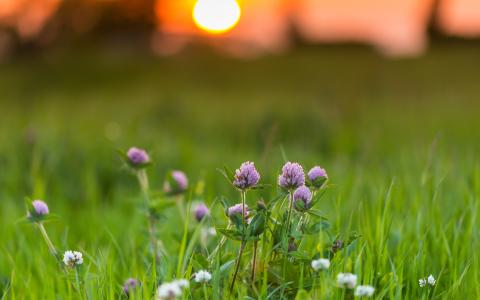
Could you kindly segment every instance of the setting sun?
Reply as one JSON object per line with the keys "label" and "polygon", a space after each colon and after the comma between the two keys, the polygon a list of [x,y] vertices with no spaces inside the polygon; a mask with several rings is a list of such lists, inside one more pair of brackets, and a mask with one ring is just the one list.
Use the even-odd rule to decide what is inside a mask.
{"label": "setting sun", "polygon": [[233,28],[238,22],[240,18],[241,12],[239,5],[235,0],[198,0],[193,9],[193,19],[195,23],[199,28],[208,32],[216,34],[223,33]]}

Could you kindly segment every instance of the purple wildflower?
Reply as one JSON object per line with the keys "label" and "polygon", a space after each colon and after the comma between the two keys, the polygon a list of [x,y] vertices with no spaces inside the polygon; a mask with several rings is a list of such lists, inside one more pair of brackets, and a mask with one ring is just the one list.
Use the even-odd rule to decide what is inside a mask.
{"label": "purple wildflower", "polygon": [[188,180],[184,172],[178,170],[174,170],[173,172],[172,170],[172,177],[176,184],[179,190],[184,191],[187,189],[188,185]]}
{"label": "purple wildflower", "polygon": [[129,293],[139,285],[139,281],[136,279],[134,278],[130,278],[126,280],[123,286],[123,292],[128,295]]}
{"label": "purple wildflower", "polygon": [[328,178],[327,171],[319,166],[315,166],[308,172],[308,176],[311,181],[313,181],[320,177],[323,178]]}
{"label": "purple wildflower", "polygon": [[304,185],[305,183],[305,178],[304,171],[301,165],[297,163],[287,162],[282,169],[282,173],[278,179],[278,184],[282,187],[286,189],[294,189]]}
{"label": "purple wildflower", "polygon": [[134,165],[139,165],[144,164],[149,162],[149,157],[146,151],[142,149],[134,147],[132,147],[128,150],[127,154],[129,161]]}
{"label": "purple wildflower", "polygon": [[208,208],[204,203],[201,203],[197,205],[194,210],[194,214],[197,221],[200,222],[205,216],[209,214],[209,212],[210,212]]}
{"label": "purple wildflower", "polygon": [[[310,208],[310,204],[312,199],[312,194],[309,188],[305,186],[300,186],[302,187],[297,188],[294,193],[293,196],[294,205],[296,209],[301,210],[306,210]],[[298,204],[301,201],[303,205]]]}
{"label": "purple wildflower", "polygon": [[[236,214],[238,214],[242,215],[243,210],[242,207],[242,203],[238,203],[240,204],[237,204],[228,208],[228,216],[231,217]],[[245,218],[248,218],[249,215],[248,206],[249,205],[245,204]]]}
{"label": "purple wildflower", "polygon": [[314,166],[308,173],[308,177],[310,181],[314,187],[318,188],[322,187],[322,186],[328,178],[327,171],[319,166]]}
{"label": "purple wildflower", "polygon": [[256,169],[254,163],[248,161],[241,164],[240,168],[235,171],[235,175],[233,183],[234,186],[242,190],[244,190],[255,186],[259,181],[260,175]]}
{"label": "purple wildflower", "polygon": [[34,200],[32,203],[33,208],[33,212],[32,213],[36,215],[34,216],[44,216],[48,214],[49,214],[49,209],[46,203],[40,200]]}
{"label": "purple wildflower", "polygon": [[173,193],[176,194],[184,192],[188,187],[188,180],[184,172],[177,170],[173,170],[170,174],[170,175],[167,179],[164,184],[164,188],[165,192],[169,193]]}

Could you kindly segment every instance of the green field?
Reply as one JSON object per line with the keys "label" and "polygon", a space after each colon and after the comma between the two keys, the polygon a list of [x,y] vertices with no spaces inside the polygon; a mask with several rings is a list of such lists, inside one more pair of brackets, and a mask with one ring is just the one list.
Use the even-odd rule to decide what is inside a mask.
{"label": "green field", "polygon": [[[247,193],[247,203],[253,208],[260,197],[267,203],[282,193],[275,183],[285,159],[301,163],[307,169],[318,164],[327,169],[330,185],[315,208],[328,218],[332,231],[344,240],[354,231],[361,237],[331,258],[331,267],[316,280],[324,299],[347,299],[353,295],[336,286],[335,279],[338,272],[352,272],[358,276],[358,283],[374,285],[376,299],[480,299],[479,219],[480,173],[480,91],[479,44],[437,42],[422,58],[389,60],[361,47],[297,47],[291,53],[245,61],[217,56],[204,49],[192,49],[174,58],[160,58],[135,51],[104,48],[55,49],[34,55],[25,54],[0,67],[0,295],[5,299],[122,299],[121,286],[129,276],[141,280],[135,299],[153,299],[157,285],[179,275],[177,266],[186,263],[179,277],[187,278],[197,269],[199,257],[213,250],[221,237],[220,232],[203,250],[194,233],[199,226],[224,228],[229,221],[218,201],[222,196],[230,205],[240,202],[240,196],[216,170],[226,165],[234,169],[247,160],[255,161],[266,189]],[[139,146],[148,150],[154,163],[148,170],[152,193],[162,201],[170,201],[160,193],[167,170],[184,170],[192,187],[185,195],[186,202],[205,201],[212,210],[212,217],[200,225],[190,219],[187,230],[175,206],[165,208],[157,229],[166,254],[157,268],[153,268],[140,190],[135,177],[125,167],[116,151]],[[250,281],[252,246],[247,244],[235,290],[234,298],[281,299],[280,292],[290,300],[303,285],[298,299],[314,298],[319,289],[310,291],[312,271],[307,264],[292,263],[285,278],[279,278],[272,259],[270,272],[261,272],[254,285]],[[44,227],[60,252],[76,248],[85,254],[78,281],[72,272],[62,273],[37,230],[21,220],[26,214],[24,197],[46,200],[54,217]],[[207,299],[226,299],[233,271],[231,264],[221,275],[217,268],[236,257],[240,242],[228,241],[222,253],[207,266],[215,278],[207,286]],[[311,256],[330,244],[323,231],[304,238],[297,251]],[[204,299],[202,286],[193,282],[183,298]],[[268,234],[260,255],[260,265],[272,257]],[[437,281],[434,287],[419,288],[418,280],[433,273]]]}

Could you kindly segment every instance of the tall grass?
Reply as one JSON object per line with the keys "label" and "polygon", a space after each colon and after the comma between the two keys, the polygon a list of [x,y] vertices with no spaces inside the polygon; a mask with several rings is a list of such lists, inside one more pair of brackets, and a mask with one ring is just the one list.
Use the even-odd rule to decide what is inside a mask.
{"label": "tall grass", "polygon": [[[79,67],[74,57],[67,57],[59,64],[46,61],[23,61],[0,70],[0,86],[5,99],[0,103],[3,113],[0,123],[0,293],[3,299],[53,299],[58,298],[119,299],[124,279],[134,277],[143,283],[133,296],[137,299],[150,299],[161,281],[181,277],[188,278],[202,266],[200,255],[207,256],[223,238],[219,233],[202,246],[201,227],[227,227],[228,221],[220,204],[220,198],[231,204],[241,202],[240,195],[230,187],[216,170],[226,164],[233,167],[245,160],[255,160],[264,182],[273,185],[262,190],[249,192],[246,201],[252,208],[260,197],[269,202],[281,193],[274,183],[283,163],[282,148],[288,158],[309,166],[320,164],[328,169],[332,184],[316,207],[327,217],[333,231],[343,240],[355,231],[360,237],[334,256],[331,267],[312,282],[308,279],[313,272],[308,263],[298,265],[281,280],[276,275],[271,240],[258,242],[257,282],[253,288],[249,282],[254,245],[246,245],[235,289],[236,297],[279,299],[281,290],[286,297],[343,299],[346,295],[335,283],[337,273],[347,271],[358,275],[359,282],[375,286],[375,299],[475,299],[480,297],[479,280],[480,263],[477,253],[479,246],[478,220],[480,187],[478,104],[473,101],[480,93],[471,78],[478,78],[478,71],[468,65],[479,54],[466,48],[460,57],[448,48],[437,50],[423,59],[400,62],[387,62],[361,50],[341,50],[335,54],[304,49],[291,56],[247,62],[229,61],[208,56],[174,61],[143,59],[135,64],[113,58],[96,64],[94,60]],[[182,169],[190,178],[190,189],[185,198],[189,207],[196,201],[205,201],[212,211],[212,217],[200,224],[191,219],[184,223],[175,206],[167,207],[157,227],[161,241],[162,255],[157,268],[153,267],[147,227],[141,204],[143,200],[135,177],[124,170],[114,150],[140,144],[149,150],[155,163],[148,171],[152,193],[159,194],[167,170]],[[23,198],[45,199],[55,217],[44,226],[57,250],[77,249],[83,252],[85,261],[79,273],[84,292],[81,297],[71,284],[73,274],[62,273],[36,229],[18,221],[26,214]],[[207,287],[208,296],[214,299],[226,298],[240,244],[228,241],[213,257],[211,268],[213,278]],[[298,248],[311,256],[328,244],[330,236],[320,233],[304,240]],[[438,279],[434,288],[420,288],[417,280],[432,274]],[[193,283],[186,296],[203,299],[203,287]],[[183,63],[193,78],[185,78],[177,66]],[[59,86],[53,84],[51,72],[61,76]],[[201,70],[215,66],[204,78]],[[349,75],[353,68],[359,72],[355,78]],[[84,79],[91,73],[95,80]],[[236,74],[225,71],[232,67]]]}

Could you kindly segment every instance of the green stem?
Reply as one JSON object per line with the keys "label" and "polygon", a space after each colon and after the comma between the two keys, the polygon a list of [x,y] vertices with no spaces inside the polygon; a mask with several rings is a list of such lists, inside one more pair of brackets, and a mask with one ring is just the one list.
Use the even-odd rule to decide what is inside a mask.
{"label": "green stem", "polygon": [[258,241],[254,241],[254,253],[252,267],[252,278],[251,276],[252,285],[254,285],[255,275],[256,264],[257,252],[257,247]]}
{"label": "green stem", "polygon": [[203,287],[204,299],[207,300],[209,300],[208,295],[206,284],[205,282],[203,285]]}
{"label": "green stem", "polygon": [[40,223],[36,223],[48,247],[51,254],[57,259],[58,259],[58,254],[46,231],[44,226],[43,223],[39,222]]}
{"label": "green stem", "polygon": [[149,194],[149,183],[147,174],[145,170],[146,169],[142,169],[137,171],[137,177],[144,199],[147,212],[148,224],[148,230],[150,238],[150,242],[153,253],[153,277],[156,282],[156,266],[160,261],[160,257],[158,251],[158,243],[156,233],[156,220],[154,214],[152,214],[150,207],[151,202]]}
{"label": "green stem", "polygon": [[80,295],[81,294],[82,294],[80,282],[78,271],[78,267],[76,266],[74,267],[75,271],[76,284],[76,288]]}
{"label": "green stem", "polygon": [[243,229],[242,235],[244,236],[246,233],[246,224],[245,220],[246,218],[245,211],[246,193],[246,192],[242,190],[241,192],[242,208],[242,231]]}
{"label": "green stem", "polygon": [[292,213],[293,207],[293,191],[290,191],[289,194],[289,208],[287,218],[287,239],[290,232],[290,225],[291,227],[290,221]]}
{"label": "green stem", "polygon": [[[287,218],[286,231],[285,229],[284,234],[283,241],[285,254],[283,262],[282,271],[282,277],[285,282],[286,278],[286,271],[288,256],[288,246],[289,242],[290,226],[290,222],[293,206],[293,192],[294,191],[290,190],[289,195],[289,208]],[[283,294],[285,287],[283,287],[282,290],[282,294]]]}
{"label": "green stem", "polygon": [[239,252],[236,263],[235,270],[230,288],[230,295],[232,295],[232,294],[236,279],[239,269],[244,249],[246,245],[246,241],[244,240],[242,240],[241,246]]}

